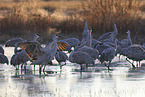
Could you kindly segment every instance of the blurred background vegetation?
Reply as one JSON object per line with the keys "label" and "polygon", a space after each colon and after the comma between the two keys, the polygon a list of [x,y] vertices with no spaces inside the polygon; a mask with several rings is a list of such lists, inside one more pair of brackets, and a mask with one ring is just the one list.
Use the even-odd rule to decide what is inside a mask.
{"label": "blurred background vegetation", "polygon": [[93,32],[92,31],[93,37],[93,38],[98,39],[98,37],[107,32],[113,31],[113,25],[114,21],[117,25],[117,27],[119,32],[117,36],[119,40],[127,37],[127,33],[126,35],[127,30],[131,30],[131,36],[133,43],[141,43],[145,42],[145,0],[0,0],[0,43],[3,43],[9,39],[19,37],[21,37],[27,40],[31,40],[34,33],[40,33],[41,37],[38,42],[46,43],[50,41],[51,41],[51,35],[57,31],[61,31],[61,34],[66,38],[71,37],[75,37],[81,39],[84,26],[84,19],[86,19],[88,23],[88,27],[92,28]]}

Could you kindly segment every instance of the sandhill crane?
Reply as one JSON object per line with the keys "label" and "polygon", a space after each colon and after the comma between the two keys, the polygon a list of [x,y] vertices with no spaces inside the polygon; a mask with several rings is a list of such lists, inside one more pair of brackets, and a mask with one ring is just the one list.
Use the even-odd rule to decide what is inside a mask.
{"label": "sandhill crane", "polygon": [[2,46],[0,46],[0,54],[1,52],[4,56],[4,50]]}
{"label": "sandhill crane", "polygon": [[132,45],[126,48],[122,49],[121,48],[120,54],[126,56],[127,57],[126,60],[132,64],[133,68],[135,67],[133,63],[130,62],[127,58],[128,58],[134,61],[139,61],[139,65],[140,65],[140,61],[144,60],[145,58],[145,51],[142,47],[141,45]]}
{"label": "sandhill crane", "polygon": [[8,59],[4,54],[4,50],[2,46],[0,46],[0,63],[4,64],[5,62],[8,66],[9,62]]}
{"label": "sandhill crane", "polygon": [[92,48],[93,47],[84,46],[82,47],[77,49],[76,51],[85,52],[86,53],[95,60],[99,58],[99,51]]}
{"label": "sandhill crane", "polygon": [[89,33],[89,30],[87,26],[87,20],[84,20],[85,25],[84,28],[82,36],[82,38],[81,42],[84,42],[86,39]]}
{"label": "sandhill crane", "polygon": [[[71,52],[71,48],[74,47],[74,48],[78,45],[80,44],[80,40],[76,38],[66,38],[68,39],[63,39],[63,41],[66,41],[69,45],[67,49],[66,50],[70,53]],[[60,42],[62,41],[60,40],[59,40]]]}
{"label": "sandhill crane", "polygon": [[[67,50],[69,54],[70,53],[73,46],[74,48],[78,45],[79,45],[80,42],[79,39],[75,38],[65,38],[67,39],[59,40],[58,41],[58,42],[62,42],[68,44],[68,46],[65,50],[66,52]],[[64,49],[63,48],[63,50],[64,50]]]}
{"label": "sandhill crane", "polygon": [[1,53],[0,54],[0,63],[4,64],[5,62],[8,66],[9,63],[8,58],[4,55]]}
{"label": "sandhill crane", "polygon": [[[23,43],[25,41],[21,38],[14,38],[12,39],[11,39],[5,42],[5,47],[15,47],[15,43]],[[36,41],[39,36],[39,34],[37,33],[35,34],[34,35],[32,42],[33,40],[33,42]]]}
{"label": "sandhill crane", "polygon": [[41,65],[39,67],[39,73],[41,76],[41,71],[43,66],[44,66],[43,71],[44,75],[45,73],[44,74],[45,70],[45,66],[53,60],[55,55],[57,51],[57,47],[59,50],[60,48],[63,49],[61,48],[66,49],[68,45],[68,44],[60,42],[57,43],[57,39],[58,37],[55,33],[52,37],[54,45],[53,44],[51,49],[47,49],[49,48],[48,45],[44,48],[42,47],[41,46],[38,42],[26,42],[18,45],[21,47],[21,48],[25,50],[29,57],[33,62],[31,64],[37,65]]}
{"label": "sandhill crane", "polygon": [[110,34],[112,34],[113,32],[114,36],[117,36],[118,32],[116,25],[116,23],[114,23],[114,31],[112,32],[108,32],[99,37],[99,39],[97,40],[102,41],[106,39],[109,39],[110,38]]}
{"label": "sandhill crane", "polygon": [[104,42],[102,42],[98,44],[97,44],[95,48],[99,51],[99,54],[101,54],[103,50],[104,50],[111,47],[115,47],[114,40],[116,39],[113,33],[112,32],[109,36],[111,37],[109,39],[105,39]]}
{"label": "sandhill crane", "polygon": [[107,66],[106,64],[105,62],[105,66],[109,68],[107,69],[110,70],[109,66],[110,66],[112,59],[115,57],[117,49],[117,45],[116,41],[118,40],[115,40],[115,47],[111,47],[104,50],[102,52],[100,56],[100,60],[101,64],[104,63],[105,61],[109,61],[109,65]]}
{"label": "sandhill crane", "polygon": [[101,43],[101,42],[95,39],[92,39],[92,43],[91,47],[93,48],[97,47],[95,46]]}
{"label": "sandhill crane", "polygon": [[122,39],[121,41],[117,41],[118,46],[122,47],[120,48],[125,48],[131,45],[132,45],[132,41],[130,35],[130,31],[129,30],[125,33],[127,33],[127,39]]}
{"label": "sandhill crane", "polygon": [[89,32],[87,36],[85,42],[86,40],[86,46],[92,47],[90,46],[92,46],[92,29],[89,29]]}
{"label": "sandhill crane", "polygon": [[16,71],[18,69],[17,66],[18,64],[18,68],[21,63],[21,71],[24,63],[24,68],[26,73],[26,64],[28,63],[25,63],[31,59],[27,56],[27,55],[26,51],[21,49],[17,50],[19,49],[17,49],[18,45],[16,42],[15,45],[14,54],[11,58],[11,63],[10,61],[11,65],[16,66]]}
{"label": "sandhill crane", "polygon": [[[22,38],[13,38],[15,39],[8,40],[5,44],[7,47],[15,45],[13,46],[15,46],[14,53],[14,54],[11,58],[11,63],[10,61],[11,65],[16,66],[16,70],[20,69],[18,68],[17,69],[17,64],[18,66],[19,67],[20,63],[21,65],[21,71],[24,63],[24,68],[26,73],[26,67],[27,61],[31,60],[30,59],[27,54],[25,50],[21,49],[16,49],[18,48],[18,44],[21,43],[23,43],[24,42]],[[35,34],[32,41],[35,42],[36,42],[36,40],[39,36],[38,32],[37,34]]]}
{"label": "sandhill crane", "polygon": [[21,38],[14,38],[12,39],[11,39],[5,42],[5,47],[15,47],[15,43],[23,43],[23,39]]}
{"label": "sandhill crane", "polygon": [[76,47],[74,50],[77,51],[85,52],[86,53],[90,56],[95,60],[99,58],[99,54],[98,50],[95,49],[91,47],[92,41],[92,35],[91,34],[92,30],[90,29],[89,28],[89,32],[86,38],[86,40],[79,45],[77,46]]}
{"label": "sandhill crane", "polygon": [[88,65],[89,64],[93,64],[94,65],[95,64],[94,59],[87,54],[88,53],[77,51],[72,51],[69,57],[69,60],[70,62],[80,64],[81,68],[81,72],[83,69],[83,68],[82,64],[86,64],[86,68]]}
{"label": "sandhill crane", "polygon": [[[68,56],[63,52],[61,51],[57,51],[55,55],[55,57],[59,64],[61,70],[62,68],[62,66],[66,65],[66,60],[68,60]],[[61,62],[65,62],[65,64],[61,65]]]}

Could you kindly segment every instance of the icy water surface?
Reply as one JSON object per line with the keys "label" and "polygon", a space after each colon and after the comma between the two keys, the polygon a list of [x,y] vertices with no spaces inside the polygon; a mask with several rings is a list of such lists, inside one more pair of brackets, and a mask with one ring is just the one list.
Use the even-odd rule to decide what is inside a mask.
{"label": "icy water surface", "polygon": [[[0,65],[0,97],[145,97],[145,67],[141,67],[136,69],[137,70],[132,70],[128,62],[126,62],[124,57],[122,57],[121,62],[118,62],[118,58],[116,57],[113,61],[113,67],[110,67],[114,70],[108,72],[105,67],[100,65],[98,61],[96,59],[96,64],[99,64],[95,67],[89,67],[89,68],[88,72],[84,72],[80,75],[79,69],[79,65],[73,65],[72,63],[68,62],[67,61],[67,65],[63,67],[62,72],[60,72],[59,67],[60,66],[54,66],[48,67],[47,66],[46,71],[51,70],[51,71],[55,71],[55,73],[49,74],[45,75],[47,76],[42,75],[41,78],[38,73],[38,69],[34,74],[33,67],[34,66],[29,66],[30,63],[28,63],[27,70],[26,74],[25,72],[20,70],[16,71],[14,66],[3,64]],[[10,59],[13,53],[13,48],[5,48],[5,55]],[[54,61],[53,61],[56,65],[58,63]]]}

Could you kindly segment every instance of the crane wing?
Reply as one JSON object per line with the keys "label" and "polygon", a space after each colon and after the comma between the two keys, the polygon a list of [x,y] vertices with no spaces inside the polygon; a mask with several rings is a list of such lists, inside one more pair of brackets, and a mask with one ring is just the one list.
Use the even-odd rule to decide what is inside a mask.
{"label": "crane wing", "polygon": [[[68,49],[69,44],[61,41],[58,41],[57,44],[57,49],[60,51],[62,51],[66,49],[67,47]],[[53,48],[54,44],[53,45],[52,43],[51,48]]]}
{"label": "crane wing", "polygon": [[20,43],[19,46],[21,49],[25,50],[29,58],[33,61],[37,59],[38,57],[43,55],[44,53],[42,49],[43,49],[39,43],[35,42],[23,42],[25,43]]}
{"label": "crane wing", "polygon": [[6,47],[15,47],[15,43],[23,43],[23,39],[21,38],[13,38],[13,39],[6,41],[5,44]]}

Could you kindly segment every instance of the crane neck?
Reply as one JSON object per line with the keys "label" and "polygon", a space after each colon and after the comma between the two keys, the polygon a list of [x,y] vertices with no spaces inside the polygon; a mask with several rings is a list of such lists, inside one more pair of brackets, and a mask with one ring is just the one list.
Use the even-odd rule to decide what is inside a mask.
{"label": "crane neck", "polygon": [[35,35],[33,38],[33,42],[37,42],[37,40],[39,36]]}
{"label": "crane neck", "polygon": [[117,36],[118,32],[115,22],[114,24],[114,35]]}
{"label": "crane neck", "polygon": [[18,46],[16,42],[15,46],[14,53],[17,53],[18,49],[17,48]]}
{"label": "crane neck", "polygon": [[85,26],[83,32],[83,33],[82,36],[83,34],[82,41],[82,42],[85,41],[88,35],[89,31],[87,25],[87,21],[85,19],[84,23],[85,21]]}
{"label": "crane neck", "polygon": [[128,41],[129,39],[130,45],[132,45],[132,41],[130,36],[130,32],[129,32],[127,37]]}
{"label": "crane neck", "polygon": [[92,43],[92,36],[91,32],[92,32],[90,29],[86,40],[87,41],[86,46],[87,46],[91,47]]}
{"label": "crane neck", "polygon": [[115,41],[115,51],[117,51],[117,38]]}

